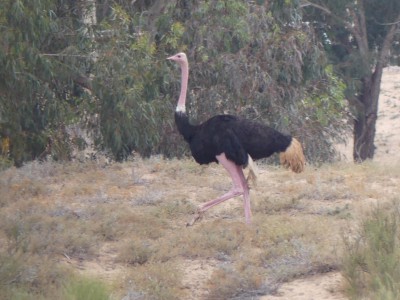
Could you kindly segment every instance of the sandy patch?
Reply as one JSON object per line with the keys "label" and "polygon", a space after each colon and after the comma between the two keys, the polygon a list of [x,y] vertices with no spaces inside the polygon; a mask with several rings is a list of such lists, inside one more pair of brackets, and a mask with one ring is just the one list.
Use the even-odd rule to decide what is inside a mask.
{"label": "sandy patch", "polygon": [[347,299],[342,294],[342,276],[337,271],[323,275],[319,275],[293,281],[282,285],[279,289],[277,295],[270,295],[261,297],[260,300],[320,300],[324,299],[337,300],[342,300]]}

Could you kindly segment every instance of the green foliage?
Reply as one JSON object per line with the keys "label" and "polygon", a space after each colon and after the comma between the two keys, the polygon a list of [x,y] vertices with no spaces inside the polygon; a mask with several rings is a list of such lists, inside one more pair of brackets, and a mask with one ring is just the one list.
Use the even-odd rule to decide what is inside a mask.
{"label": "green foliage", "polygon": [[106,285],[100,281],[94,279],[79,277],[70,282],[66,287],[64,292],[63,299],[68,300],[106,300],[110,299],[110,294]]}
{"label": "green foliage", "polygon": [[[335,65],[335,70],[347,83],[347,91],[346,96],[351,99],[360,90],[361,84],[361,79],[367,75],[370,75],[376,64],[380,59],[384,38],[390,29],[390,25],[396,21],[400,14],[400,2],[396,0],[389,0],[385,2],[385,5],[381,5],[382,2],[378,0],[370,0],[364,1],[362,7],[360,4],[350,0],[332,1],[324,1],[318,0],[312,2],[326,9],[323,11],[312,6],[307,6],[304,12],[304,19],[308,20],[312,20],[320,39],[323,43],[331,61]],[[354,17],[358,20],[365,19],[365,24],[366,36],[362,36],[368,48],[368,53],[364,53],[360,49],[359,41],[354,36],[349,25],[353,23]],[[392,55],[396,55],[396,47],[392,47]]]}
{"label": "green foliage", "polygon": [[369,299],[397,299],[400,292],[400,270],[399,266],[400,256],[399,244],[400,240],[399,224],[400,220],[399,202],[397,201],[387,210],[380,208],[376,208],[368,219],[363,222],[358,238],[354,241],[346,240],[346,250],[343,266],[344,270],[343,273],[348,282],[348,292],[352,299],[368,298]]}
{"label": "green foliage", "polygon": [[[270,11],[266,6],[248,4],[244,5],[241,1],[229,1],[219,2],[215,1],[190,5],[190,18],[178,13],[174,16],[186,24],[187,32],[182,42],[186,45],[191,45],[188,51],[191,66],[190,83],[192,87],[188,101],[191,118],[201,122],[218,113],[226,113],[239,114],[246,117],[260,120],[274,127],[297,136],[306,146],[306,153],[310,161],[325,161],[333,158],[334,154],[332,143],[341,139],[346,128],[345,120],[346,116],[343,92],[344,84],[336,78],[331,69],[326,67],[326,60],[322,48],[318,46],[312,31],[298,20],[298,14],[294,14],[295,4],[290,1],[286,4],[282,3],[278,8],[289,11],[283,16],[275,13],[277,9],[273,4]],[[293,18],[290,26],[282,24],[285,16]]]}
{"label": "green foliage", "polygon": [[[164,64],[155,58],[156,45],[152,40],[149,32],[133,32],[125,34],[135,22],[134,18],[127,15],[121,7],[115,7],[111,20],[104,20],[102,26],[105,28],[112,27],[115,35],[97,49],[101,55],[94,68],[97,75],[94,82],[95,92],[100,104],[99,110],[100,118],[101,137],[100,144],[106,149],[110,149],[115,159],[121,160],[130,155],[133,150],[146,157],[155,152],[162,137],[161,127],[167,126],[171,119],[166,120],[161,117],[166,114],[166,108],[170,108],[161,97],[160,92],[163,82],[162,71]],[[183,26],[178,23],[173,23],[170,31],[165,38],[165,44],[172,46],[176,44],[183,32]]]}
{"label": "green foliage", "polygon": [[331,1],[315,0],[304,5],[304,19],[309,21],[317,31],[323,43],[337,74],[347,83],[346,96],[350,103],[354,118],[354,123],[353,137],[354,141],[353,158],[357,163],[374,157],[375,150],[374,139],[381,81],[384,67],[389,63],[390,57],[394,57],[399,49],[395,46],[399,37],[398,24],[400,17],[400,2],[396,0],[387,0],[383,6],[379,0],[354,1],[349,0]]}
{"label": "green foliage", "polygon": [[[303,129],[310,140],[313,134],[322,138],[319,141],[315,142],[312,147],[308,149],[308,153],[316,161],[328,161],[336,155],[330,144],[333,138],[337,141],[345,142],[345,136],[339,136],[343,133],[346,126],[342,119],[346,117],[346,112],[348,112],[348,104],[345,97],[345,92],[346,86],[343,81],[333,74],[332,66],[327,66],[325,70],[325,81],[321,87],[321,83],[310,86],[307,92],[308,97],[302,101],[302,107],[306,114],[303,124]],[[341,128],[338,131],[337,125]]]}
{"label": "green foliage", "polygon": [[[50,0],[43,1],[35,0],[19,0],[17,1],[2,1],[0,5],[0,25],[2,29],[0,35],[1,40],[0,49],[0,75],[2,79],[0,83],[0,138],[10,138],[10,157],[16,165],[20,165],[25,161],[37,158],[46,150],[46,146],[54,143],[61,144],[66,143],[64,134],[59,135],[51,133],[59,132],[64,133],[64,125],[73,119],[79,105],[75,96],[76,88],[73,80],[84,67],[81,60],[77,59],[79,49],[75,46],[68,47],[70,42],[67,38],[79,40],[82,49],[84,40],[71,29],[73,33],[72,38],[66,34],[66,28],[70,24],[65,24],[65,20],[57,16],[63,13],[62,6],[58,7],[56,1]],[[66,53],[54,53],[63,49]]]}
{"label": "green foliage", "polygon": [[143,266],[139,269],[134,270],[130,276],[128,274],[129,281],[135,283],[135,285],[139,286],[146,296],[140,296],[137,298],[152,299],[163,299],[168,300],[179,299],[183,299],[187,298],[186,292],[182,285],[182,274],[176,264],[169,262],[164,263],[154,263]]}
{"label": "green foliage", "polygon": [[19,166],[25,161],[50,155],[57,160],[71,160],[71,152],[78,147],[79,139],[69,136],[68,125],[73,124],[87,128],[97,147],[108,152],[117,160],[124,160],[134,151],[144,156],[160,154],[170,157],[185,155],[188,150],[174,127],[173,110],[180,86],[180,74],[165,58],[179,51],[187,51],[191,66],[190,89],[188,103],[190,113],[195,121],[202,121],[217,113],[232,113],[264,121],[274,127],[297,136],[305,145],[309,160],[318,161],[332,159],[332,143],[341,137],[345,129],[344,118],[343,85],[326,66],[326,59],[311,30],[300,21],[297,1],[247,2],[236,0],[198,2],[189,0],[165,3],[161,1],[97,1],[97,24],[85,24],[82,5],[67,1],[18,0],[1,2],[0,23],[5,30],[1,32],[0,57],[0,75],[6,79],[0,83],[0,138],[10,138],[10,152],[5,156]]}
{"label": "green foliage", "polygon": [[21,300],[38,299],[54,299],[77,300],[92,300],[110,299],[109,287],[99,280],[87,278],[80,276],[72,276],[71,272],[64,270],[54,262],[50,262],[42,258],[32,258],[30,254],[0,252],[0,293],[3,299]]}
{"label": "green foliage", "polygon": [[70,278],[71,273],[58,265],[53,261],[44,258],[40,258],[34,255],[20,252],[14,253],[0,251],[0,294],[3,299],[21,300],[22,299],[64,299],[61,294],[64,294],[62,284]]}
{"label": "green foliage", "polygon": [[378,49],[381,49],[384,38],[390,28],[388,25],[394,22],[398,21],[399,16],[400,12],[400,2],[395,0],[391,0],[385,1],[384,7],[379,0],[366,0],[364,4],[366,18],[366,22],[369,38],[370,48],[378,47]]}
{"label": "green foliage", "polygon": [[299,10],[298,8],[300,1],[298,0],[286,0],[282,1],[271,1],[270,5],[273,12],[276,19],[282,25],[290,23],[297,23],[302,21],[301,15]]}

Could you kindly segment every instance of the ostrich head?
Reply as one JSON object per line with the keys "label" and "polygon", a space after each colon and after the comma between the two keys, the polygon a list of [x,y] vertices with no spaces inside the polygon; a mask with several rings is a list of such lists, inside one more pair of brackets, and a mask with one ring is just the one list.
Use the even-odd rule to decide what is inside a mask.
{"label": "ostrich head", "polygon": [[181,52],[179,53],[178,53],[173,56],[167,58],[168,60],[172,60],[178,62],[181,66],[183,65],[187,65],[188,63],[187,57],[185,53]]}

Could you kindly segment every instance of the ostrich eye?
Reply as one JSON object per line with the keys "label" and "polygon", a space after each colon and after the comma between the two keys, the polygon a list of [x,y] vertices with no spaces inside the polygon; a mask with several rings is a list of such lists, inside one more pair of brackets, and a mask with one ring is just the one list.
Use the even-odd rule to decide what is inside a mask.
{"label": "ostrich eye", "polygon": [[179,58],[181,58],[181,55],[176,56]]}

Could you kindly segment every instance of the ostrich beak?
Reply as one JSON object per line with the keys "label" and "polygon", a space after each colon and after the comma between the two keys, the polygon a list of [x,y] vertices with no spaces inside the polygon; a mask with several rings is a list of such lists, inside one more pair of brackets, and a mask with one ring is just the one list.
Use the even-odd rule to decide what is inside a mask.
{"label": "ostrich beak", "polygon": [[173,60],[174,56],[171,56],[166,59],[168,60]]}

